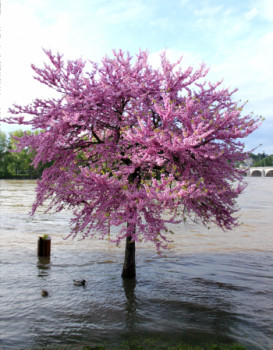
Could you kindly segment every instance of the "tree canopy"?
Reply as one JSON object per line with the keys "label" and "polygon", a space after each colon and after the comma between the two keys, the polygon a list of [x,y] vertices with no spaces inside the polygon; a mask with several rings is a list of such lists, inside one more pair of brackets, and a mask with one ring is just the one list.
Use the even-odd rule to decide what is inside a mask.
{"label": "tree canopy", "polygon": [[[40,176],[45,166],[38,166],[35,170],[32,164],[33,152],[30,151],[29,147],[25,147],[19,152],[17,152],[17,148],[18,140],[26,134],[21,130],[17,130],[10,133],[8,137],[5,133],[0,131],[0,178],[8,179],[11,178],[36,178]],[[27,130],[26,133],[31,135],[31,131]]]}
{"label": "tree canopy", "polygon": [[81,60],[65,61],[62,55],[45,51],[50,63],[41,68],[32,66],[36,74],[35,79],[59,92],[59,98],[37,99],[28,106],[15,106],[9,111],[14,115],[5,122],[24,124],[43,131],[37,134],[26,134],[18,140],[18,152],[28,146],[35,151],[34,164],[49,163],[37,185],[37,196],[33,208],[33,212],[49,198],[51,202],[49,207],[59,211],[66,207],[72,208],[74,212],[71,235],[84,237],[98,235],[102,237],[108,236],[109,226],[118,226],[120,230],[112,240],[118,244],[126,237],[133,241],[152,241],[159,252],[165,246],[168,239],[168,223],[178,223],[189,218],[199,218],[205,226],[212,222],[224,229],[230,229],[236,225],[236,219],[233,214],[236,210],[235,200],[245,187],[242,181],[243,172],[234,165],[248,157],[240,140],[254,131],[261,122],[251,114],[242,115],[244,104],[232,101],[232,96],[236,90],[231,91],[221,86],[221,82],[212,83],[205,80],[208,71],[203,64],[195,71],[192,67],[184,68],[182,59],[173,64],[162,53],[160,68],[154,68],[148,62],[148,52],[141,51],[134,57],[121,51],[114,51],[113,56],[103,58],[100,64],[93,62],[89,71],[85,69],[86,63]]}
{"label": "tree canopy", "polygon": [[253,154],[251,154],[251,158],[253,159],[253,166],[257,167],[272,166],[273,164],[273,155],[268,155],[264,153],[258,153],[257,155]]}

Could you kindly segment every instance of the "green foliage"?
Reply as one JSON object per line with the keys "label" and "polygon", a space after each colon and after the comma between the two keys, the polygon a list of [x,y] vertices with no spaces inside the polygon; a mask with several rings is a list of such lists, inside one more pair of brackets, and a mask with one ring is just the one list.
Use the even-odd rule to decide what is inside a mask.
{"label": "green foliage", "polygon": [[0,131],[0,178],[2,174],[7,174],[8,158],[8,151],[7,153],[8,147],[8,143],[7,139],[6,134]]}
{"label": "green foliage", "polygon": [[[253,160],[253,165],[252,163],[251,167],[260,167],[269,166],[273,166],[273,155],[264,154],[266,153],[265,152],[256,154],[251,153],[250,156]],[[239,163],[238,166],[240,165]]]}
{"label": "green foliage", "polygon": [[253,166],[258,167],[269,166],[273,166],[273,155],[271,155],[259,160],[255,160],[253,164]]}
{"label": "green foliage", "polygon": [[1,132],[1,129],[0,132],[0,155],[4,154],[6,151],[7,145],[7,141],[5,133]]}
{"label": "green foliage", "polygon": [[251,166],[258,167],[269,166],[273,166],[273,155],[268,155],[263,152],[264,153],[258,153],[257,155],[253,154],[251,154],[251,158],[253,159],[253,165]]}
{"label": "green foliage", "polygon": [[[9,134],[9,139],[5,133],[0,131],[0,178],[35,178],[40,177],[42,172],[45,167],[40,167],[36,169],[31,165],[34,154],[30,149],[24,149],[18,153],[12,151],[16,150],[18,141],[12,137],[18,138],[22,137],[25,133],[21,130],[17,130]],[[27,134],[31,134],[31,131],[26,131]]]}

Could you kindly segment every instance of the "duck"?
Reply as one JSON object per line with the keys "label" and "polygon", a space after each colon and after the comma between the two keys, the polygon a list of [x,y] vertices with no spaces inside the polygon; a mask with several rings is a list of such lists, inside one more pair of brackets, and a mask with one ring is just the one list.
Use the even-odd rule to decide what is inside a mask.
{"label": "duck", "polygon": [[47,297],[48,295],[48,291],[44,289],[42,289],[41,292],[41,296],[43,297]]}
{"label": "duck", "polygon": [[73,280],[75,286],[85,286],[86,284],[86,280],[84,279],[82,280]]}

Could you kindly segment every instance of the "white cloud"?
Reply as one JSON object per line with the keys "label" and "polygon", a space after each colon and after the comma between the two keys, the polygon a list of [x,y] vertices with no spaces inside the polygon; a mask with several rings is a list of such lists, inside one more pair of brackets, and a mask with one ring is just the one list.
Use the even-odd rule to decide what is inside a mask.
{"label": "white cloud", "polygon": [[[239,91],[233,96],[235,100],[249,101],[244,110],[244,115],[253,111],[255,115],[261,115],[267,119],[261,128],[245,140],[248,150],[255,148],[261,143],[268,154],[273,152],[272,138],[273,130],[272,128],[273,124],[273,71],[272,67],[273,47],[273,32],[269,32],[257,38],[249,36],[249,40],[245,41],[238,40],[236,44],[236,50],[227,51],[223,56],[213,58],[209,62],[205,62],[210,66],[210,71],[207,77],[210,81],[215,82],[224,79],[222,86],[232,90],[239,87]],[[183,56],[182,67],[186,68],[189,66],[198,67],[202,60],[201,53],[185,52],[173,49],[167,49],[166,52],[169,59],[174,62],[181,56]],[[150,60],[152,64],[158,66],[160,61],[159,56],[159,52],[151,53]]]}
{"label": "white cloud", "polygon": [[[54,91],[45,86],[33,79],[34,73],[30,66],[32,63],[39,67],[43,66],[43,62],[48,62],[42,48],[50,49],[54,52],[60,52],[64,54],[66,58],[73,59],[78,58],[84,50],[78,46],[80,38],[73,43],[74,36],[73,17],[73,12],[61,12],[51,7],[47,7],[46,1],[42,0],[27,0],[27,6],[17,2],[4,3],[3,9],[2,20],[3,31],[2,42],[3,53],[2,56],[2,71],[1,116],[6,115],[8,109],[14,103],[22,104],[24,105],[30,103],[35,97],[49,97],[55,95]],[[97,54],[96,45],[90,43],[93,49]]]}
{"label": "white cloud", "polygon": [[234,87],[237,86],[246,92],[249,96],[251,98],[259,99],[259,96],[263,96],[263,98],[267,98],[272,97],[273,91],[272,87],[273,75],[272,65],[273,45],[273,32],[265,34],[256,40],[247,41],[239,47],[239,44],[236,51],[232,52],[223,60],[214,64],[211,70],[214,75],[222,76],[228,83],[232,83]]}
{"label": "white cloud", "polygon": [[260,16],[269,21],[273,21],[273,4],[272,0],[259,0],[259,2],[257,2],[257,11]]}
{"label": "white cloud", "polygon": [[67,52],[71,51],[69,44],[70,22],[70,18],[68,14],[63,14],[59,16],[56,22],[52,25],[44,25],[34,14],[32,9],[17,4],[4,7],[3,26],[3,38],[2,42],[3,50],[2,66],[3,70],[2,79],[4,100],[10,104],[11,100],[25,103],[31,97],[33,90],[37,93],[37,85],[41,85],[32,80],[33,72],[29,65],[32,63],[39,65],[46,60],[42,48],[49,48],[56,51],[60,50]]}
{"label": "white cloud", "polygon": [[189,0],[180,0],[180,5],[181,7],[185,7],[187,4],[188,6]]}
{"label": "white cloud", "polygon": [[[268,32],[256,39],[252,37],[245,41],[238,41],[236,49],[219,61],[213,63],[209,75],[213,81],[222,77],[224,79],[223,86],[233,88],[239,88],[239,90],[235,95],[235,99],[245,101],[250,100],[243,110],[245,114],[252,112],[256,115],[261,115],[266,118],[262,126],[252,135],[247,138],[246,143],[249,150],[256,147],[260,144],[263,144],[263,149],[268,153],[273,154],[272,136],[273,132],[273,71],[272,67],[273,47],[273,32]],[[262,151],[258,148],[257,152]]]}
{"label": "white cloud", "polygon": [[159,52],[165,47],[168,56],[173,63],[182,55],[182,67],[192,66],[196,69],[203,60],[211,69],[208,79],[215,81],[224,78],[223,86],[239,87],[238,98],[250,99],[249,108],[273,121],[272,83],[273,79],[272,61],[273,53],[273,32],[271,24],[273,17],[273,0],[253,0],[235,7],[234,2],[219,2],[215,0],[200,1],[176,0],[170,3],[159,0],[154,1],[130,0],[82,0],[78,2],[71,0],[62,1],[46,0],[8,0],[3,2],[2,17],[2,94],[1,99],[2,115],[13,102],[28,104],[33,98],[46,96],[51,94],[50,90],[34,80],[30,64],[33,63],[40,67],[47,59],[42,51],[42,47],[63,53],[66,59],[81,57],[97,61],[114,47],[136,51],[138,47],[147,47],[151,53],[149,61],[155,65],[159,64]]}
{"label": "white cloud", "polygon": [[147,16],[149,7],[140,1],[134,0],[130,1],[118,0],[120,1],[110,2],[106,6],[99,8],[96,12],[96,17],[105,22],[109,25],[114,24],[119,25],[123,23],[128,23],[140,20]]}
{"label": "white cloud", "polygon": [[15,103],[24,105],[29,103],[37,97],[43,98],[54,96],[55,92],[33,79],[34,73],[30,66],[32,63],[41,68],[44,62],[48,62],[42,48],[49,49],[53,52],[61,52],[66,59],[75,59],[82,56],[86,59],[98,60],[106,53],[108,48],[107,44],[111,41],[111,29],[123,23],[129,23],[136,22],[143,17],[148,16],[145,5],[140,1],[134,1],[130,2],[122,0],[108,2],[103,7],[99,6],[100,2],[95,0],[92,7],[88,1],[77,4],[73,1],[59,2],[44,0],[26,0],[22,1],[12,0],[3,4],[2,15],[3,36],[2,41],[2,71],[1,116],[7,115],[7,110]]}
{"label": "white cloud", "polygon": [[202,7],[204,8],[194,10],[193,13],[195,16],[202,17],[210,17],[215,16],[221,12],[222,12],[223,8],[223,5],[218,5],[220,6],[212,6]]}
{"label": "white cloud", "polygon": [[160,51],[150,53],[149,58],[149,62],[155,67],[159,67],[160,65],[160,55],[164,50],[166,53],[166,55],[169,60],[173,63],[175,62],[182,57],[181,65],[182,69],[186,70],[189,66],[194,67],[192,68],[197,69],[199,68],[201,63],[202,63],[201,55],[188,51],[183,51],[175,49],[171,48],[173,49],[164,49]]}
{"label": "white cloud", "polygon": [[244,18],[244,19],[248,21],[251,20],[258,15],[258,11],[256,7],[253,7],[255,8],[251,8],[248,12],[245,13]]}
{"label": "white cloud", "polygon": [[272,0],[258,0],[260,1],[253,0],[250,4],[251,6],[249,10],[245,13],[244,18],[247,20],[252,20],[257,17],[260,17],[268,21],[273,21],[273,4]]}

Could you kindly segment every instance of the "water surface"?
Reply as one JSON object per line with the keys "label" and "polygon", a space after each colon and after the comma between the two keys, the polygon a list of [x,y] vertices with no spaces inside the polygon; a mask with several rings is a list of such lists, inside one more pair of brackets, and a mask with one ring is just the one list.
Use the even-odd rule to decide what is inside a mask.
{"label": "water surface", "polygon": [[[235,230],[224,233],[213,226],[210,230],[194,224],[178,225],[172,228],[175,232],[171,250],[166,252],[166,257],[159,258],[152,247],[137,246],[137,280],[124,282],[120,277],[123,259],[123,247],[118,248],[100,240],[62,240],[69,232],[69,212],[54,214],[44,214],[40,210],[33,218],[28,215],[34,196],[35,181],[0,181],[0,279],[0,349],[26,348],[51,344],[101,343],[108,339],[117,344],[129,337],[158,337],[171,342],[178,340],[198,344],[217,341],[221,342],[240,341],[250,349],[273,349],[273,223],[272,207],[273,201],[273,178],[248,178],[249,186],[239,200],[241,225]],[[37,236],[46,233],[52,237],[52,253],[50,259],[37,258]],[[74,279],[86,278],[87,284],[85,288],[73,286]],[[49,291],[48,298],[41,298],[41,288]]]}

